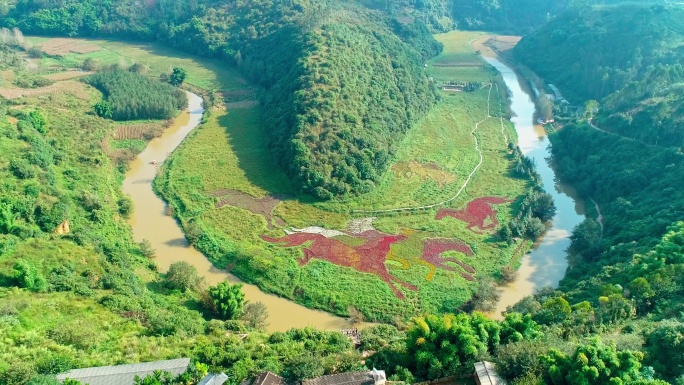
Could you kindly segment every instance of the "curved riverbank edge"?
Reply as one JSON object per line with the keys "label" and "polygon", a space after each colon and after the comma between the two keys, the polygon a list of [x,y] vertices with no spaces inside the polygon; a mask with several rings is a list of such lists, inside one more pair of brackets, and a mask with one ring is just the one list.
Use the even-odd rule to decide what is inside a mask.
{"label": "curved riverbank edge", "polygon": [[150,141],[145,150],[131,163],[122,185],[123,192],[129,195],[133,201],[135,210],[128,222],[132,229],[134,239],[138,242],[147,239],[156,251],[155,261],[161,272],[166,272],[172,263],[180,261],[188,262],[196,268],[199,275],[204,277],[208,284],[215,285],[226,280],[232,283],[242,283],[246,299],[251,302],[262,302],[268,310],[269,315],[267,331],[272,332],[312,326],[326,330],[339,330],[351,326],[351,321],[322,311],[310,309],[278,296],[262,292],[257,286],[245,283],[225,270],[216,268],[204,255],[188,244],[184,234],[175,219],[167,214],[167,204],[154,193],[152,185],[161,165],[194,129],[200,125],[204,111],[201,96],[188,92],[189,107],[175,119],[173,125],[164,131],[163,135]]}
{"label": "curved riverbank edge", "polygon": [[[566,250],[570,243],[570,235],[575,226],[584,220],[586,213],[583,201],[572,186],[560,182],[556,176],[555,168],[549,148],[549,141],[544,128],[535,123],[536,108],[534,98],[526,80],[503,61],[498,52],[485,44],[493,35],[485,35],[472,43],[483,59],[500,73],[509,91],[511,118],[518,136],[518,145],[523,153],[534,161],[542,178],[543,186],[547,193],[551,194],[557,207],[557,212],[550,224],[550,228],[526,255],[522,257],[516,280],[502,287],[501,298],[491,316],[498,319],[502,318],[501,313],[525,297],[533,294],[545,287],[557,287],[560,281],[565,275],[568,265]],[[507,37],[514,46],[515,37]]]}

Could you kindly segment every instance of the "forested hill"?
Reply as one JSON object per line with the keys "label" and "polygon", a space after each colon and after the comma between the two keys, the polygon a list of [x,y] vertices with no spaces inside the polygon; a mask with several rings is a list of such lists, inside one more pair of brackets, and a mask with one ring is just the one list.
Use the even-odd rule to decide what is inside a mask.
{"label": "forested hill", "polygon": [[417,18],[394,19],[390,14],[366,8],[354,1],[239,1],[221,2],[201,1],[192,6],[180,1],[168,1],[122,4],[94,1],[64,1],[59,8],[40,1],[26,0],[19,2],[4,20],[5,26],[17,26],[27,33],[57,35],[99,35],[157,40],[199,55],[219,57],[238,66],[249,79],[265,88],[261,98],[272,150],[277,161],[303,191],[325,198],[370,190],[387,168],[388,162],[404,134],[434,103],[434,94],[422,68],[427,58],[439,53],[441,47],[432,37],[428,28]]}
{"label": "forested hill", "polygon": [[156,40],[198,55],[220,57],[231,65],[237,65],[245,76],[266,90],[260,96],[272,152],[275,159],[302,191],[324,198],[370,191],[385,172],[398,144],[410,128],[434,103],[435,97],[423,70],[424,61],[441,51],[431,33],[456,27],[527,31],[541,24],[567,6],[569,1],[527,0],[399,0],[323,0],[195,1],[166,0],[139,2],[111,2],[66,0],[56,3],[39,0],[19,0],[0,21],[4,27],[18,27],[26,33],[43,35],[94,36]]}
{"label": "forested hill", "polygon": [[[580,194],[596,202],[602,213],[602,223],[596,222],[594,213],[574,230],[568,251],[570,266],[557,294],[571,303],[590,302],[594,306],[609,308],[617,318],[630,319],[635,316],[657,321],[681,316],[684,293],[682,289],[682,224],[678,223],[684,216],[684,156],[681,149],[684,144],[684,69],[684,8],[680,5],[626,3],[621,5],[599,6],[572,9],[522,40],[514,51],[516,57],[550,83],[555,83],[573,104],[582,106],[587,100],[598,99],[598,113],[592,108],[573,122],[561,127],[551,135],[552,149],[560,177],[574,185]],[[684,373],[684,366],[652,364],[672,383]],[[655,339],[654,350],[649,353],[649,360],[668,360],[661,347],[668,345]],[[680,354],[672,350],[672,356],[682,363]]]}
{"label": "forested hill", "polygon": [[601,102],[600,114],[593,120],[602,129],[650,144],[681,147],[684,143],[682,104],[684,73],[682,62],[684,58],[684,8],[680,5],[652,5],[627,3],[620,5],[573,9],[522,40],[515,50],[516,57],[550,83],[558,85],[568,99],[575,104],[580,104],[589,99],[595,99]]}
{"label": "forested hill", "polygon": [[619,5],[573,8],[530,35],[523,38],[514,51],[517,57],[541,76],[555,83],[569,96],[584,99],[601,99],[643,77],[650,67],[659,64],[665,65],[677,63],[681,59],[684,28],[684,9],[680,6],[652,5],[633,3],[627,3]]}

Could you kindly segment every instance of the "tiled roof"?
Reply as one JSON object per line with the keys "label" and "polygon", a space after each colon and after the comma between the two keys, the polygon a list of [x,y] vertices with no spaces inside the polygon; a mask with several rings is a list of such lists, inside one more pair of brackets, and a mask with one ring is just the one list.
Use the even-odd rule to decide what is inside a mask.
{"label": "tiled roof", "polygon": [[352,372],[329,375],[324,376],[313,379],[304,380],[301,384],[306,385],[374,385],[375,381],[373,376],[372,371],[361,371],[357,372]]}
{"label": "tiled roof", "polygon": [[222,385],[228,378],[228,377],[225,373],[222,373],[218,374],[210,374],[204,377],[197,385]]}
{"label": "tiled roof", "polygon": [[256,377],[252,384],[253,385],[283,385],[287,382],[283,378],[273,373],[269,372],[263,372]]}
{"label": "tiled roof", "polygon": [[182,358],[178,359],[112,366],[95,367],[79,369],[76,369],[57,375],[57,379],[61,381],[67,378],[80,381],[82,384],[97,385],[133,385],[135,376],[143,378],[157,370],[168,371],[177,376],[185,372],[190,362],[190,358]]}

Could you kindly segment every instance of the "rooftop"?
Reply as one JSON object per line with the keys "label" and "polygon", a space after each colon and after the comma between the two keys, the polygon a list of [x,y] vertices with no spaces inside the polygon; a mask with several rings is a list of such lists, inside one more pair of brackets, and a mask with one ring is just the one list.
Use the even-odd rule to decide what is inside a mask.
{"label": "rooftop", "polygon": [[486,361],[482,361],[475,363],[475,377],[477,384],[482,385],[506,385],[505,381],[501,378],[497,372],[494,364],[490,362]]}
{"label": "rooftop", "polygon": [[225,383],[227,381],[228,377],[225,373],[221,373],[219,374],[209,374],[202,379],[197,385],[221,385]]}
{"label": "rooftop", "polygon": [[273,373],[269,372],[263,372],[258,375],[250,385],[283,385],[287,382],[283,378]]}
{"label": "rooftop", "polygon": [[[374,385],[375,381],[373,371],[367,370],[368,371],[363,371],[343,373],[323,376],[314,379],[310,379],[302,381],[302,385]],[[384,380],[385,377],[385,371],[377,371],[378,374],[381,375]]]}
{"label": "rooftop", "polygon": [[167,371],[177,376],[185,372],[190,362],[190,358],[180,358],[180,359],[121,365],[96,367],[76,369],[63,373],[57,375],[57,379],[62,381],[67,378],[79,381],[84,384],[95,385],[133,385],[134,381],[136,375],[143,378],[157,370]]}

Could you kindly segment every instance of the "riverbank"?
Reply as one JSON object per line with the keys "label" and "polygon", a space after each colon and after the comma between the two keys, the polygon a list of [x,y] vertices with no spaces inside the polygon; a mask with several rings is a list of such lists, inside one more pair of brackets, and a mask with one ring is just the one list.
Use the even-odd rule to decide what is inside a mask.
{"label": "riverbank", "polygon": [[480,52],[484,60],[495,68],[502,76],[509,91],[512,119],[518,138],[518,145],[524,154],[535,162],[538,172],[542,177],[544,189],[553,196],[557,209],[557,213],[551,222],[548,230],[529,253],[522,258],[516,280],[502,287],[502,296],[492,316],[498,318],[503,310],[524,298],[547,286],[555,287],[564,276],[568,265],[566,251],[570,242],[569,237],[573,228],[583,220],[586,213],[583,201],[572,187],[559,181],[556,176],[555,165],[550,158],[549,142],[543,127],[534,123],[536,110],[533,93],[526,80],[501,60],[498,52],[490,46],[483,44],[490,38],[485,36],[474,43],[474,49]]}
{"label": "riverbank", "polygon": [[[515,197],[524,194],[527,181],[511,175],[507,140],[516,136],[513,126],[500,118],[506,115],[505,92],[494,71],[480,63],[467,43],[475,34],[458,32],[455,39],[443,35],[449,45],[444,54],[432,61],[428,70],[435,80],[492,83],[472,92],[444,92],[444,99],[408,135],[398,152],[395,165],[374,192],[343,201],[313,202],[297,195],[280,169],[275,169],[267,146],[254,90],[230,70],[220,69],[211,59],[206,66],[192,57],[174,58],[173,52],[159,48],[100,41],[108,58],[119,60],[130,52],[138,62],[152,62],[151,68],[162,71],[162,64],[192,67],[187,80],[193,86],[217,89],[232,102],[217,104],[201,129],[191,134],[165,164],[159,176],[142,161],[132,165],[147,172],[135,186],[149,183],[158,176],[158,190],[163,193],[180,223],[193,223],[199,235],[196,246],[209,260],[189,246],[162,203],[146,204],[158,198],[147,195],[136,207],[154,208],[151,212],[135,214],[137,218],[160,217],[169,223],[164,225],[149,224],[135,234],[158,230],[167,237],[154,240],[162,270],[179,258],[192,262],[203,275],[218,274],[209,283],[236,276],[299,303],[345,315],[357,308],[370,319],[391,322],[394,318],[405,319],[423,311],[453,311],[472,296],[477,280],[498,278],[504,266],[516,266],[521,245],[491,242],[491,233],[467,229],[468,223],[453,219],[436,219],[435,210],[419,210],[408,215],[384,215],[374,219],[349,214],[354,209],[380,209],[437,203],[458,196],[451,204],[454,209],[465,208],[470,201],[484,197]],[[370,255],[384,259],[381,270],[366,271],[364,266],[346,266],[349,255],[321,255],[327,262],[302,259],[301,247],[286,248],[266,241],[262,236],[283,237],[283,229],[311,234],[321,230],[339,237],[327,242],[344,245],[349,253],[366,252],[359,242],[365,242],[360,229],[371,229],[400,241],[387,252]],[[251,301],[281,300],[269,310],[272,317],[279,317],[280,326],[272,325],[274,331],[313,323],[323,328],[341,329],[347,320],[302,307],[280,297],[266,295],[254,286],[245,286]],[[513,216],[511,204],[492,206],[491,223],[506,223]],[[445,256],[427,254],[435,240],[447,239],[452,250]],[[153,157],[160,164],[175,145]],[[184,120],[200,119],[198,114],[181,115],[178,125]],[[311,311],[312,323],[294,316]],[[136,241],[153,236],[136,234]],[[461,267],[448,263],[458,259]],[[173,135],[174,127],[164,135]],[[230,273],[216,268],[230,268]],[[172,255],[182,249],[181,256]]]}
{"label": "riverbank", "polygon": [[486,34],[482,37],[472,41],[473,49],[483,57],[487,57],[495,59],[503,63],[512,70],[518,74],[524,80],[520,86],[531,96],[536,107],[535,118],[539,117],[546,121],[553,121],[554,116],[553,107],[553,102],[549,100],[544,91],[545,86],[543,80],[531,70],[517,61],[513,57],[513,49],[522,38],[519,36],[503,36]]}
{"label": "riverbank", "polygon": [[188,92],[189,108],[176,118],[172,126],[165,130],[162,136],[151,141],[146,148],[131,164],[122,186],[124,192],[132,198],[135,210],[129,221],[136,241],[148,240],[156,251],[155,261],[162,272],[166,271],[173,262],[184,261],[194,266],[208,284],[215,285],[226,280],[235,283],[242,283],[247,301],[264,303],[270,315],[267,330],[271,332],[311,326],[326,330],[338,330],[351,326],[351,322],[324,312],[310,309],[274,295],[266,294],[253,285],[246,284],[225,270],[217,268],[201,253],[189,245],[184,234],[173,217],[167,215],[167,205],[153,192],[152,183],[160,167],[169,155],[201,122],[203,112],[202,99],[194,94]]}

